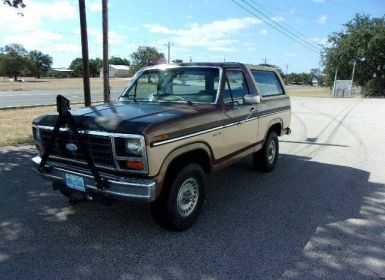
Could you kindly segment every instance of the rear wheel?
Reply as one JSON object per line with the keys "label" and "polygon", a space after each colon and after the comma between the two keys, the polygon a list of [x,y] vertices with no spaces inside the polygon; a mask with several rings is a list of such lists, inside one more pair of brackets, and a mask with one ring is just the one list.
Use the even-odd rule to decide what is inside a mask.
{"label": "rear wheel", "polygon": [[275,167],[278,159],[279,151],[279,143],[277,134],[273,131],[270,131],[267,136],[263,147],[260,151],[256,152],[253,156],[253,162],[255,167],[260,170],[264,172],[271,172]]}
{"label": "rear wheel", "polygon": [[202,206],[204,194],[204,173],[201,167],[196,164],[189,164],[174,174],[168,174],[175,177],[168,179],[160,196],[151,206],[153,216],[160,225],[168,229],[178,231],[182,231],[187,229],[193,225],[197,219]]}

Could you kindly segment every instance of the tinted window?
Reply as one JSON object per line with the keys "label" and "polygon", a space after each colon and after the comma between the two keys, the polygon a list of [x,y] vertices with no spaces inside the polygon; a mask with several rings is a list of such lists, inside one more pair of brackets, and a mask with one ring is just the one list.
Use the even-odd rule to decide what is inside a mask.
{"label": "tinted window", "polygon": [[227,74],[226,85],[224,93],[224,102],[226,105],[233,104],[243,104],[243,97],[244,95],[249,93],[246,80],[242,72],[238,70],[229,70],[231,71],[227,71]]}
{"label": "tinted window", "polygon": [[257,89],[260,95],[265,96],[280,95],[284,94],[282,87],[279,80],[274,72],[264,71],[252,71],[252,73],[254,80],[255,80]]}

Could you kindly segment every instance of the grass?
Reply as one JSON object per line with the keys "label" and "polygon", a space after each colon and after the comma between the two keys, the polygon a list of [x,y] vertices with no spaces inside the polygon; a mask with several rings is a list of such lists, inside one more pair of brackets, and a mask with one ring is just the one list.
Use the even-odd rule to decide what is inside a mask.
{"label": "grass", "polygon": [[[42,90],[48,90],[71,89],[83,89],[83,80],[80,78],[64,78],[60,79],[50,78],[43,78],[39,79],[33,78],[23,78],[25,82],[11,82],[7,77],[2,77],[0,80],[0,91],[19,91]],[[110,85],[112,90],[117,89],[121,89],[125,87],[128,83],[130,79],[129,78],[121,79],[116,79],[110,78]],[[91,78],[90,83],[91,89],[103,89],[103,82],[102,78]]]}
{"label": "grass", "polygon": [[330,89],[326,87],[321,87],[301,86],[287,86],[286,88],[285,86],[288,95],[290,96],[301,97],[317,97],[326,98],[330,97]]}
{"label": "grass", "polygon": [[[8,109],[0,110],[0,147],[11,145],[23,144],[28,143],[32,143],[32,120],[41,115],[52,113],[56,112],[56,106],[44,106],[42,107],[27,108],[17,109]],[[79,104],[72,104],[71,107],[76,108],[83,107]]]}
{"label": "grass", "polygon": [[50,106],[48,107],[42,107],[19,109],[12,109],[0,110],[0,132],[1,130],[0,139],[0,147],[4,146],[17,144],[32,143],[32,131],[31,124],[32,120],[40,115],[50,113],[56,111],[56,106]]}

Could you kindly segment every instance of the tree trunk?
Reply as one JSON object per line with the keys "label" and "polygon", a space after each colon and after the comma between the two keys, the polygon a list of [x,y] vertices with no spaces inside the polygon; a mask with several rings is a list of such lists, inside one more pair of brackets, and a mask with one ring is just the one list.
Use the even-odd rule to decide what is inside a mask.
{"label": "tree trunk", "polygon": [[17,82],[17,74],[14,74],[14,82]]}

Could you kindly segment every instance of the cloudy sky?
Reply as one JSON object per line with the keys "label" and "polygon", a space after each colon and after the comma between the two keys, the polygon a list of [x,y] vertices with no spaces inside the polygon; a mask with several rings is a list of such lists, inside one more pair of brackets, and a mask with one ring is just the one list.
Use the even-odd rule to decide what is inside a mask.
{"label": "cloudy sky", "polygon": [[[342,30],[343,24],[352,18],[355,13],[363,13],[378,17],[383,16],[385,9],[385,0],[299,0],[295,1],[277,0],[273,1],[261,0],[180,0],[176,1],[134,0],[109,0],[109,24],[110,56],[120,56],[130,59],[130,54],[140,46],[152,46],[167,54],[167,48],[165,44],[169,41],[173,43],[171,50],[171,59],[179,59],[197,61],[236,61],[257,64],[265,62],[277,65],[285,69],[287,64],[290,72],[306,72],[313,68],[318,68],[320,59],[319,48],[326,43],[327,36],[333,32]],[[19,16],[16,10],[0,4],[0,45],[15,43],[22,44],[28,50],[38,49],[53,56],[53,67],[67,67],[74,58],[81,56],[80,34],[78,8],[78,0],[55,0],[51,1],[25,0],[27,7],[22,11],[25,16]],[[102,57],[101,0],[86,0],[90,57]]]}

